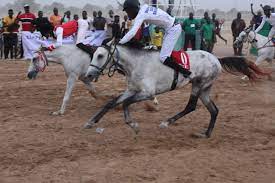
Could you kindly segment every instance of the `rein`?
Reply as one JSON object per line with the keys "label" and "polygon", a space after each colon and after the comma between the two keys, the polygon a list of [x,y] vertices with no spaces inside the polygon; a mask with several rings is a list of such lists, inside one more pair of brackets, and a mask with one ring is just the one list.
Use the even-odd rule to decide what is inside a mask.
{"label": "rein", "polygon": [[[108,71],[108,76],[111,77],[115,74],[116,71],[120,70],[124,71],[124,70],[121,64],[119,64],[120,59],[120,55],[118,50],[116,46],[118,45],[114,43],[114,44],[111,44],[110,48],[105,46],[100,46],[108,50],[108,53],[107,60],[102,67],[99,67],[91,63],[90,62],[90,66],[94,67],[95,68],[99,71],[101,75],[104,75],[104,71],[110,63],[111,61],[112,63]],[[111,49],[113,45],[114,45],[114,49],[113,50]]]}

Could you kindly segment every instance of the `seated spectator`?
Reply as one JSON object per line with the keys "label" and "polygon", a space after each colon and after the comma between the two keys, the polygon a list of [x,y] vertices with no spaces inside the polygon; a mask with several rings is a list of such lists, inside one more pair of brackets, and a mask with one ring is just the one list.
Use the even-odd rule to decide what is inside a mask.
{"label": "seated spectator", "polygon": [[51,16],[50,17],[50,21],[54,27],[60,25],[61,25],[61,21],[62,17],[58,14],[58,9],[56,7],[53,9],[53,13],[55,13]]}
{"label": "seated spectator", "polygon": [[158,48],[159,49],[161,49],[162,45],[163,37],[163,33],[161,32],[159,27],[155,27],[155,31],[153,32],[152,39],[152,44]]}
{"label": "seated spectator", "polygon": [[33,22],[34,27],[35,25],[35,29],[41,33],[41,35],[47,38],[49,37],[53,30],[53,26],[52,25],[49,21],[47,17],[43,17],[43,13],[44,12],[40,11],[38,13],[38,18],[36,18]]}

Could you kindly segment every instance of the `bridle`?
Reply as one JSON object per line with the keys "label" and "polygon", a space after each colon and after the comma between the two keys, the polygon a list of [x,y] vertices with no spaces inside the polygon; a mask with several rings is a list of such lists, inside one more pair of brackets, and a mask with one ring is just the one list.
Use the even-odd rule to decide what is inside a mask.
{"label": "bridle", "polygon": [[[104,75],[104,71],[111,62],[111,66],[109,67],[108,76],[111,77],[113,76],[116,71],[120,70],[125,73],[125,71],[122,65],[119,63],[120,59],[120,55],[118,50],[116,46],[118,45],[116,43],[112,43],[111,46],[99,46],[102,48],[106,49],[108,52],[107,60],[106,61],[102,67],[99,67],[91,63],[93,62],[91,60],[90,66],[91,66],[97,69],[101,75]],[[112,47],[113,45],[114,49],[112,51]]]}
{"label": "bridle", "polygon": [[[43,61],[43,65],[45,65],[41,68],[40,69],[38,65],[38,68],[37,65],[35,67],[37,72],[44,72],[46,68],[47,65],[48,67],[48,60],[45,54],[43,49],[41,48],[40,50],[36,52],[38,55],[38,60],[42,60]],[[37,63],[33,63],[36,64],[38,64]],[[35,60],[33,61],[35,62]]]}

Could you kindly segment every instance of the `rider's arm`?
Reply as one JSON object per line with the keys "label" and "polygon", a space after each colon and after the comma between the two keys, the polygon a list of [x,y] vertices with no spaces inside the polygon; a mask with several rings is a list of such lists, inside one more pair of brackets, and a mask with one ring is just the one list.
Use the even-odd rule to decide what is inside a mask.
{"label": "rider's arm", "polygon": [[254,31],[257,33],[262,29],[266,21],[266,17],[264,16],[261,23],[257,29]]}
{"label": "rider's arm", "polygon": [[119,43],[122,44],[124,44],[131,40],[136,34],[139,29],[144,21],[144,20],[141,16],[137,16],[136,18],[133,26],[125,36],[121,39]]}

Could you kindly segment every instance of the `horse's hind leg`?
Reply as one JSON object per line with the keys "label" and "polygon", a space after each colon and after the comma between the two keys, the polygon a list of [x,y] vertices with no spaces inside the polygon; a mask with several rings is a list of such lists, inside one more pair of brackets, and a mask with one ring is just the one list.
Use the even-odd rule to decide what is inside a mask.
{"label": "horse's hind leg", "polygon": [[67,84],[65,94],[63,100],[62,105],[59,111],[51,113],[54,115],[62,115],[64,114],[67,103],[68,103],[71,96],[72,91],[74,86],[77,79],[77,76],[74,74],[70,74],[67,80]]}
{"label": "horse's hind leg", "polygon": [[192,92],[189,99],[188,103],[183,111],[168,119],[168,120],[161,123],[160,126],[162,128],[169,127],[167,126],[176,122],[174,121],[176,121],[186,115],[196,110],[197,103],[199,96],[200,91],[199,87],[197,87],[195,83],[194,83],[192,87]]}
{"label": "horse's hind leg", "polygon": [[209,87],[201,91],[200,98],[202,102],[206,107],[209,112],[210,112],[211,116],[210,122],[207,131],[206,130],[205,134],[200,135],[200,137],[205,137],[209,138],[210,137],[215,125],[216,120],[219,110],[212,100],[210,98],[210,94],[211,86],[209,86]]}

